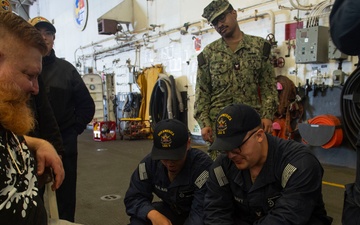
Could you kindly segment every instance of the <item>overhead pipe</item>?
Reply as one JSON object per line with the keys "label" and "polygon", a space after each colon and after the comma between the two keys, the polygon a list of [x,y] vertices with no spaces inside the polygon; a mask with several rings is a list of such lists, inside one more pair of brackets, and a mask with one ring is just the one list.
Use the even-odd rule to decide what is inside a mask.
{"label": "overhead pipe", "polygon": [[80,50],[95,46],[108,41],[115,39],[118,36],[116,35],[114,36],[112,36],[101,40],[94,42],[90,42],[92,43],[82,46],[81,46],[77,49],[81,49]]}
{"label": "overhead pipe", "polygon": [[[275,35],[275,16],[273,11],[271,10],[267,10],[262,13],[258,14],[256,13],[254,17],[254,18],[259,17],[266,16],[267,14],[270,18],[271,26],[271,33]],[[249,19],[253,18],[251,17],[251,15]],[[239,20],[238,21],[239,23]]]}
{"label": "overhead pipe", "polygon": [[261,5],[265,5],[264,4],[273,2],[275,0],[267,0],[269,1],[262,2],[252,5],[242,8],[238,8],[238,11],[244,12],[246,10],[250,8],[253,8]]}
{"label": "overhead pipe", "polygon": [[[242,18],[236,21],[239,22],[245,21],[247,20],[260,18],[267,15],[269,16],[271,23],[271,33],[275,35],[275,16],[272,10],[268,10],[261,13],[257,13],[257,9],[255,15],[251,15],[248,17]],[[111,47],[97,51],[91,54],[82,55],[85,57],[89,57],[94,56],[118,49],[124,47],[128,47],[134,44],[139,44],[144,42],[143,38],[137,40],[127,41],[126,43],[117,46]],[[174,28],[161,32],[157,33],[159,34],[148,36],[150,40],[152,40],[168,34],[180,31],[185,26],[182,26]],[[101,43],[109,41],[114,39],[117,37],[116,35],[111,37],[83,46],[81,46],[75,51],[75,55],[78,49],[83,49],[95,46]],[[203,24],[204,22],[205,21],[202,20],[193,22],[187,24],[189,27],[195,25],[199,24]],[[211,27],[206,29],[202,29],[197,32],[190,33],[192,34],[206,32],[209,30],[213,29],[215,29]],[[142,33],[143,32],[139,32],[138,34]],[[76,58],[75,61],[76,63]]]}
{"label": "overhead pipe", "polygon": [[[101,43],[113,40],[114,39],[118,38],[118,35],[113,35],[115,36],[112,36],[96,42],[91,42],[90,44],[78,47],[80,48],[78,49],[83,49],[87,48],[92,47],[95,45],[101,44]],[[180,27],[174,28],[173,28],[163,32],[159,32],[159,33],[160,34],[151,36],[152,37],[159,37],[169,33],[174,33],[172,32],[180,31],[183,26]],[[142,30],[130,33],[131,34],[140,34],[146,32],[144,31],[148,31],[148,29],[144,29]],[[197,22],[188,23],[190,27],[191,26],[199,23],[202,21],[195,21]],[[135,40],[133,41],[126,42],[129,43],[137,42],[140,40]]]}
{"label": "overhead pipe", "polygon": [[294,0],[289,0],[290,3],[295,9],[300,10],[311,10],[313,6],[312,4],[311,4],[307,6],[303,6],[298,3],[298,4],[297,6],[294,2]]}
{"label": "overhead pipe", "polygon": [[[250,15],[249,17],[245,17],[237,20],[238,23],[244,21],[254,19],[261,18],[267,15],[270,17],[271,23],[271,33],[275,35],[275,16],[272,10],[268,10],[261,13],[257,13],[257,9],[255,12],[255,15]],[[213,27],[209,27],[209,28],[202,29],[197,32],[192,33],[192,34],[197,35],[199,33],[208,32],[210,30],[214,29]]]}
{"label": "overhead pipe", "polygon": [[[141,38],[136,40],[128,41],[121,45],[111,47],[97,51],[92,54],[88,54],[84,55],[85,57],[90,56],[94,56],[105,53],[109,51],[117,50],[118,49],[124,47],[128,47],[132,45],[133,44],[139,44],[144,42],[145,41]],[[170,29],[166,31],[160,32],[154,35],[149,35],[149,40],[152,40],[168,34],[180,31],[185,26],[180,26],[182,27],[178,27]],[[96,42],[92,42],[92,43],[85,46],[78,47],[80,48],[78,49],[82,49],[91,47],[97,44],[105,42],[113,39],[117,37],[112,37],[110,38],[104,39],[100,41]],[[188,23],[189,26],[192,26],[200,23],[203,21],[198,21],[194,22]],[[139,34],[141,33],[143,32],[139,32]]]}
{"label": "overhead pipe", "polygon": [[[102,43],[106,42],[119,38],[119,37],[116,33],[116,35],[94,42],[90,42],[92,43],[82,46],[81,46],[75,50],[74,54],[75,58],[75,63],[76,61],[76,53],[78,50],[82,50],[87,48],[96,46]],[[142,30],[138,31],[131,33],[133,34],[141,33]],[[144,29],[145,32],[148,29]]]}

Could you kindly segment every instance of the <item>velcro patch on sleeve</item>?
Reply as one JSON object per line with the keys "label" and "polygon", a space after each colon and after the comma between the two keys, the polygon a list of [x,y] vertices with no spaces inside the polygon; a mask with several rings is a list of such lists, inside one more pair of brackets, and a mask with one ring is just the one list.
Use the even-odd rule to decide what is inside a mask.
{"label": "velcro patch on sleeve", "polygon": [[282,179],[281,184],[284,189],[288,181],[292,175],[292,174],[298,169],[289,163],[284,169],[282,175]]}
{"label": "velcro patch on sleeve", "polygon": [[226,177],[224,172],[221,166],[217,166],[219,167],[214,168],[214,172],[216,177],[219,184],[219,186],[223,186],[229,183],[227,177]]}
{"label": "velcro patch on sleeve", "polygon": [[203,53],[200,53],[197,57],[198,62],[198,66],[200,66],[200,67],[206,64],[206,63]]}
{"label": "velcro patch on sleeve", "polygon": [[147,173],[145,165],[145,162],[141,163],[140,163],[138,167],[139,171],[139,176],[140,180],[144,180],[148,179]]}
{"label": "velcro patch on sleeve", "polygon": [[195,181],[195,184],[199,189],[202,188],[202,187],[206,182],[209,176],[209,172],[205,170],[205,171],[202,172]]}

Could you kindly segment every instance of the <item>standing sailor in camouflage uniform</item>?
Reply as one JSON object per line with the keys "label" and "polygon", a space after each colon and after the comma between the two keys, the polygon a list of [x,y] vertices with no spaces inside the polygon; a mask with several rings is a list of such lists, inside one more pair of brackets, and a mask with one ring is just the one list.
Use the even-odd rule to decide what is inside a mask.
{"label": "standing sailor in camouflage uniform", "polygon": [[198,57],[198,65],[195,100],[195,111],[194,116],[200,125],[202,138],[212,144],[213,140],[214,120],[221,109],[230,104],[235,103],[242,103],[247,104],[256,109],[261,116],[263,129],[267,132],[271,132],[272,128],[272,119],[275,112],[278,97],[275,84],[276,84],[274,70],[268,59],[271,46],[267,41],[259,37],[244,34],[240,29],[237,22],[237,12],[227,0],[213,0],[209,5],[205,7],[203,15],[208,21],[222,37],[205,47]]}

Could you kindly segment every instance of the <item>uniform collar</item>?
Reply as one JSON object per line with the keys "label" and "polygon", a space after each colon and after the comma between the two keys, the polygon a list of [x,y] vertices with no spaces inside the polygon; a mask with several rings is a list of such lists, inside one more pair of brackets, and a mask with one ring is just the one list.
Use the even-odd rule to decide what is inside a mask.
{"label": "uniform collar", "polygon": [[[243,48],[247,49],[251,49],[251,47],[254,47],[251,44],[252,37],[249,35],[248,35],[241,31],[243,39],[242,37],[242,39],[239,43],[237,47],[235,52],[236,52]],[[232,51],[228,49],[227,44],[223,38],[221,38],[217,40],[223,44],[221,46],[223,47],[225,51]]]}
{"label": "uniform collar", "polygon": [[191,148],[190,150],[187,151],[187,157],[183,168],[179,174],[177,175],[176,179],[172,182],[171,187],[172,185],[179,186],[186,185],[190,184],[191,180],[191,175],[193,171],[191,171],[192,161],[191,153],[193,152]]}
{"label": "uniform collar", "polygon": [[50,55],[43,57],[42,61],[43,63],[43,65],[47,65],[52,63],[54,62],[56,57],[54,49],[52,49],[50,53]]}
{"label": "uniform collar", "polygon": [[274,138],[273,139],[271,135],[268,134],[264,134],[267,136],[268,146],[268,153],[266,161],[258,176],[256,181],[252,187],[250,191],[253,191],[276,181],[275,172],[275,159],[274,157],[276,145]]}

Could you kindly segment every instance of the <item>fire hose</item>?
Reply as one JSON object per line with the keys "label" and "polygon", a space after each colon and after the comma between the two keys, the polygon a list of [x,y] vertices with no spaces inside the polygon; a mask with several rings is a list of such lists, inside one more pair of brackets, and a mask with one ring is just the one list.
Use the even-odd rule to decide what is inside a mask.
{"label": "fire hose", "polygon": [[319,125],[335,126],[335,130],[334,133],[328,142],[327,142],[321,146],[322,148],[327,149],[338,146],[342,143],[343,137],[343,132],[340,126],[341,124],[340,120],[335,116],[328,114],[324,114],[326,115],[320,115],[308,120],[308,123],[314,125],[314,124]]}

